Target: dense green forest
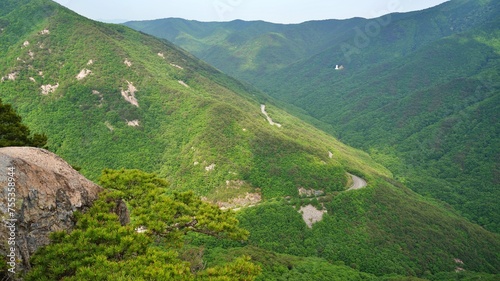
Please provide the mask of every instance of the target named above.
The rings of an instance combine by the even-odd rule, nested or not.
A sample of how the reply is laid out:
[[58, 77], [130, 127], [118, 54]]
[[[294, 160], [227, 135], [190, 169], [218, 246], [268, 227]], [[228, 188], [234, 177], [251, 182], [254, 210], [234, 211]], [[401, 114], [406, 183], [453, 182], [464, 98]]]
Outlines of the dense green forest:
[[[351, 149], [293, 117], [288, 115], [268, 104], [268, 110], [274, 118], [281, 118], [287, 125], [280, 129], [269, 125], [260, 112], [260, 103], [273, 103], [270, 99], [215, 70], [169, 44], [120, 26], [87, 21], [61, 7], [42, 1], [43, 7], [39, 8], [36, 0], [5, 16], [6, 26], [1, 36], [18, 39], [14, 47], [4, 45], [1, 70], [7, 78], [1, 83], [2, 99], [14, 105], [27, 124], [48, 135], [48, 148], [66, 158], [71, 164], [82, 167], [82, 173], [95, 181], [103, 168], [140, 168], [147, 171], [156, 171], [170, 180], [173, 186], [182, 189], [198, 189], [201, 194], [208, 195], [210, 191], [230, 181], [243, 180], [262, 190], [264, 196], [280, 194], [295, 193], [298, 185], [310, 183], [314, 178], [326, 180], [323, 185], [334, 183], [329, 188], [339, 190], [345, 189], [346, 177], [342, 164], [350, 162], [353, 169], [364, 170], [357, 158], [361, 157], [370, 165], [367, 170], [386, 175], [390, 173], [361, 152]], [[276, 166], [269, 167], [264, 162], [271, 158], [280, 159]], [[87, 77], [79, 79], [78, 74], [83, 70], [90, 71]], [[334, 159], [327, 158], [329, 149], [339, 156]], [[57, 86], [46, 94], [43, 89]], [[25, 34], [19, 36], [18, 31], [28, 29]], [[19, 20], [29, 16], [33, 21]], [[24, 42], [32, 42], [24, 48]]]
[[0, 147], [15, 146], [28, 146], [41, 147], [45, 146], [47, 141], [47, 137], [42, 134], [37, 134], [31, 135], [30, 129], [22, 123], [22, 119], [13, 109], [11, 105], [2, 103], [0, 98]]
[[[185, 247], [183, 237], [187, 232], [195, 232], [222, 238], [238, 240], [246, 239], [249, 233], [238, 227], [233, 213], [221, 211], [218, 207], [203, 202], [192, 193], [169, 193], [167, 182], [152, 175], [137, 170], [121, 171], [105, 170], [100, 180], [101, 185], [106, 189], [86, 214], [77, 214], [77, 226], [71, 233], [56, 232], [51, 235], [51, 244], [40, 249], [31, 260], [33, 267], [25, 280], [173, 280], [253, 280], [260, 272], [260, 268], [250, 262], [248, 257], [243, 256], [231, 262], [209, 268], [200, 268], [186, 256], [181, 255]], [[113, 211], [123, 199], [130, 208], [130, 224], [123, 224]], [[143, 233], [136, 230], [140, 228], [145, 229]]]
[[[328, 280], [472, 280], [479, 278], [496, 279], [500, 265], [500, 237], [465, 219], [448, 205], [416, 194], [395, 178], [391, 172], [366, 153], [348, 146], [331, 136], [283, 110], [282, 104], [251, 86], [233, 79], [170, 43], [120, 25], [111, 25], [88, 20], [49, 0], [0, 1], [0, 97], [11, 115], [13, 108], [34, 133], [47, 135], [46, 146], [74, 166], [81, 167], [81, 173], [107, 189], [89, 212], [77, 215], [77, 227], [74, 232], [53, 234], [53, 244], [40, 250], [32, 260], [33, 269], [28, 275], [28, 280], [163, 280]], [[123, 200], [131, 211], [131, 224], [122, 224], [111, 210], [118, 200]], [[300, 209], [308, 206], [323, 215], [321, 220], [308, 227]], [[348, 190], [353, 182], [349, 173], [362, 177], [368, 184], [359, 190]], [[142, 236], [135, 229], [144, 225], [148, 231]]]
[[472, 1], [456, 0], [422, 11], [400, 14], [396, 13], [373, 19], [360, 19], [317, 21], [291, 25], [236, 21], [224, 23], [206, 23], [176, 19], [130, 22], [126, 25], [173, 42], [235, 77], [245, 80], [284, 102], [284, 107], [311, 122], [307, 115], [317, 118], [313, 123], [352, 146], [363, 149], [394, 172], [396, 178], [421, 194], [442, 200], [450, 204], [471, 220], [492, 231], [500, 232], [500, 207], [499, 156], [500, 152], [499, 101], [499, 23], [500, 7], [498, 1]]

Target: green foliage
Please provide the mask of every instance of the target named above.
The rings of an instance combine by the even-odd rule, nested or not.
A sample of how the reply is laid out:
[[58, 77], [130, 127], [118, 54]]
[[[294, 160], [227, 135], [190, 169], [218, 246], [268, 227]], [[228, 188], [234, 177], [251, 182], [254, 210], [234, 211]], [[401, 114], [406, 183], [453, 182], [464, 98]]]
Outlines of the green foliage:
[[479, 281], [477, 280], [486, 281], [494, 281], [499, 279], [499, 275], [487, 274], [486, 273], [468, 272], [460, 271], [462, 272], [446, 273], [441, 273], [434, 275], [430, 276], [426, 276], [426, 279], [433, 281]]
[[[191, 231], [219, 237], [226, 237], [234, 239], [245, 239], [247, 232], [238, 227], [238, 222], [230, 212], [224, 212], [195, 198], [192, 193], [176, 193], [172, 195], [165, 194], [168, 184], [163, 180], [157, 178], [153, 175], [136, 170], [127, 171], [123, 170], [118, 171], [106, 170], [103, 174], [101, 181], [106, 188], [116, 188], [105, 190], [87, 213], [77, 215], [75, 229], [70, 232], [56, 232], [51, 235], [52, 244], [42, 248], [31, 258], [32, 268], [25, 280], [222, 280], [254, 280], [260, 271], [259, 267], [251, 263], [249, 258], [242, 257], [226, 264], [193, 273], [190, 269], [190, 263], [181, 259], [179, 255], [179, 250], [183, 243], [183, 235]], [[122, 225], [113, 211], [120, 200], [125, 200], [130, 206], [131, 225]], [[135, 230], [141, 225], [148, 230], [143, 234]]]
[[303, 221], [301, 215], [293, 207], [276, 203], [267, 203], [251, 208], [246, 209], [241, 213], [238, 214], [238, 218], [243, 227], [250, 230], [249, 243], [273, 251], [295, 255], [307, 256], [314, 254], [314, 250], [303, 243], [308, 231], [307, 227]]
[[198, 275], [196, 280], [231, 281], [236, 280], [247, 281], [251, 281], [256, 280], [255, 277], [261, 271], [260, 267], [251, 263], [249, 257], [239, 257], [241, 258], [236, 258], [234, 262], [228, 263], [222, 266], [217, 266], [210, 268], [203, 272]]
[[0, 147], [15, 146], [22, 146], [45, 147], [47, 140], [47, 136], [40, 134], [34, 134], [32, 137], [29, 128], [22, 123], [22, 119], [14, 110], [9, 104], [3, 104], [1, 98], [0, 100]]
[[262, 269], [262, 274], [258, 276], [256, 280], [269, 281], [279, 281], [283, 280], [304, 281], [312, 280], [319, 281], [338, 281], [377, 280], [375, 276], [360, 272], [345, 265], [341, 262], [331, 263], [321, 258], [307, 257], [299, 257], [277, 253], [250, 246], [245, 247], [225, 249], [217, 248], [211, 249], [206, 255], [207, 260], [209, 265], [227, 262], [237, 256], [243, 255], [247, 255], [251, 257], [253, 262], [259, 265]]
[[[324, 204], [329, 212], [323, 215], [323, 220], [314, 224], [312, 229], [308, 229], [297, 210], [288, 205], [284, 201], [264, 204], [241, 211], [238, 216], [242, 226], [250, 231], [248, 243], [271, 251], [302, 256], [314, 256], [321, 257], [331, 262], [340, 261], [354, 268], [380, 276], [393, 273], [403, 276], [425, 276], [426, 272], [435, 273], [453, 271], [458, 267], [464, 267], [468, 271], [488, 272], [498, 274], [498, 254], [500, 247], [498, 243], [498, 235], [488, 232], [476, 225], [464, 221], [451, 211], [443, 208], [437, 203], [419, 196], [403, 187], [398, 188], [382, 182], [377, 182], [377, 188], [367, 188], [356, 191], [343, 192], [334, 197], [332, 201]], [[455, 259], [459, 259], [465, 264], [457, 264]]]
[[[300, 115], [304, 120], [307, 113], [317, 119], [316, 123], [350, 145], [369, 151], [415, 191], [447, 202], [469, 219], [494, 232], [500, 232], [500, 186], [498, 173], [500, 148], [499, 113], [499, 41], [498, 22], [500, 7], [498, 1], [455, 0], [435, 8], [409, 14], [393, 14], [370, 20], [361, 19], [309, 22], [297, 25], [282, 25], [258, 22], [203, 23], [173, 19], [125, 23], [133, 28], [170, 40], [235, 77], [249, 82], [279, 99], [303, 110]], [[345, 65], [341, 71], [335, 69], [335, 65]]]
[[105, 188], [113, 188], [121, 192], [123, 198], [131, 208], [132, 222], [133, 227], [145, 226], [155, 236], [162, 237], [169, 241], [178, 241], [188, 232], [195, 232], [222, 238], [227, 238], [235, 240], [246, 240], [248, 232], [238, 227], [238, 222], [230, 211], [222, 211], [216, 206], [203, 202], [191, 192], [181, 193], [174, 193], [170, 196], [165, 196], [167, 182], [158, 178], [153, 174], [148, 174], [138, 170], [104, 170], [99, 183]]
[[310, 55], [315, 51], [324, 49], [345, 37], [347, 29], [355, 26], [365, 20], [355, 19], [347, 22], [331, 21], [324, 21], [310, 22], [299, 25], [285, 25], [262, 22], [250, 22], [238, 21], [214, 23], [206, 23], [176, 19], [162, 19], [144, 22], [138, 21], [125, 23], [125, 25], [135, 29], [170, 41], [184, 48], [198, 57], [209, 62], [226, 73], [234, 75], [243, 80], [252, 81], [254, 77], [264, 76]]
[[[25, 123], [46, 133], [48, 147], [76, 167], [81, 167], [82, 174], [95, 181], [103, 169], [139, 169], [150, 172], [156, 172], [167, 179], [179, 191], [191, 190], [214, 201], [226, 200], [245, 195], [247, 191], [257, 192], [259, 187], [265, 198], [295, 194], [298, 187], [340, 190], [345, 189], [345, 176], [343, 166], [354, 166], [358, 169], [388, 175], [388, 171], [364, 155], [362, 160], [357, 159], [359, 152], [347, 147], [296, 118], [275, 107], [267, 96], [221, 73], [168, 43], [121, 26], [92, 22], [51, 3], [45, 18], [36, 17], [30, 26], [6, 28], [0, 36], [12, 38], [1, 57], [0, 74], [17, 73], [15, 80], [5, 80], [0, 86], [2, 98], [16, 106]], [[20, 10], [30, 11], [37, 7], [46, 7], [46, 1], [38, 0], [20, 7], [1, 17], [5, 21], [22, 21]], [[268, 109], [273, 118], [285, 121], [285, 126], [280, 129], [271, 126], [260, 112], [260, 102], [268, 104]], [[133, 84], [138, 107], [127, 102], [121, 94]], [[244, 189], [224, 192], [228, 181], [244, 181]], [[47, 85], [60, 85], [53, 93], [42, 94], [41, 87]], [[79, 80], [75, 77], [85, 68], [93, 72]], [[337, 155], [336, 159], [327, 159], [329, 149]], [[271, 168], [265, 162], [274, 158]]]

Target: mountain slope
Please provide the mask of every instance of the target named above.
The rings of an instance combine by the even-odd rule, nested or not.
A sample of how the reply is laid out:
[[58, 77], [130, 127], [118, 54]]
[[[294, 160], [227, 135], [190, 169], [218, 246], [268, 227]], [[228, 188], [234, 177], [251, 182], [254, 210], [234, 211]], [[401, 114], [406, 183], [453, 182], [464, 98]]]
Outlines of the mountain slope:
[[[243, 208], [239, 215], [256, 238], [262, 235], [269, 238], [250, 240], [253, 245], [279, 252], [312, 257], [322, 257], [330, 263], [363, 259], [363, 254], [370, 253], [371, 263], [359, 263], [359, 270], [379, 275], [394, 273], [408, 275], [452, 271], [457, 267], [454, 258], [463, 258], [466, 270], [498, 273], [500, 245], [499, 237], [471, 223], [439, 204], [418, 196], [391, 179], [391, 173], [364, 153], [351, 148], [275, 106], [272, 99], [218, 71], [169, 43], [121, 26], [89, 21], [52, 2], [41, 0], [33, 0], [10, 11], [1, 17], [3, 28], [0, 38], [0, 76], [4, 77], [0, 87], [0, 96], [4, 102], [13, 104], [30, 128], [47, 135], [49, 148], [94, 180], [104, 168], [135, 168], [157, 173], [170, 181], [173, 190], [192, 190], [206, 200], [231, 208], [258, 205], [253, 208]], [[325, 209], [324, 220], [308, 228], [298, 210], [310, 204], [321, 212]], [[361, 176], [369, 185], [361, 190], [345, 191], [350, 185], [348, 172]], [[413, 214], [413, 206], [425, 206], [425, 212], [419, 212], [409, 221], [402, 214]], [[394, 266], [372, 266], [372, 261], [388, 259], [388, 254]], [[271, 119], [283, 126], [272, 125], [262, 112], [261, 103]], [[435, 267], [428, 269], [424, 262], [427, 258], [437, 262]], [[330, 246], [326, 252], [317, 248], [319, 240]], [[383, 242], [385, 237], [391, 237], [401, 245], [398, 249], [392, 241]], [[455, 249], [443, 241], [444, 237], [458, 245]], [[6, 0], [0, 8], [10, 7], [14, 0]], [[349, 246], [341, 247], [341, 239], [349, 239]], [[302, 244], [303, 235], [310, 235], [309, 242]], [[362, 214], [367, 209], [374, 215], [367, 217]], [[304, 194], [315, 194], [317, 198], [305, 198]], [[421, 240], [428, 241], [423, 248], [418, 246]], [[327, 228], [339, 226], [334, 232], [322, 228]], [[356, 235], [348, 238], [352, 228]], [[269, 226], [259, 230], [261, 224]], [[440, 226], [450, 226], [441, 231]]]
[[[331, 26], [332, 33], [323, 32], [316, 22], [285, 26], [277, 25], [263, 29], [261, 34], [253, 35], [249, 32], [257, 23], [247, 22], [244, 28], [235, 29], [235, 23], [196, 23], [197, 33], [192, 33], [176, 20], [163, 20], [148, 22], [132, 22], [126, 24], [157, 36], [164, 36], [228, 73], [247, 81], [280, 100], [291, 103], [317, 119], [332, 126], [328, 131], [349, 144], [369, 152], [393, 171], [398, 178], [420, 193], [438, 198], [451, 204], [469, 218], [493, 231], [500, 232], [499, 175], [500, 135], [498, 123], [498, 113], [499, 27], [500, 4], [496, 1], [455, 0], [423, 11], [401, 14], [392, 14], [372, 20], [353, 19], [342, 22], [322, 22]], [[259, 45], [264, 49], [274, 49], [271, 43], [262, 43], [260, 37], [271, 36], [272, 31], [289, 40], [279, 43], [281, 56], [291, 58], [278, 67], [268, 66], [264, 55], [260, 61], [253, 53], [241, 52], [241, 60], [232, 60], [237, 47]], [[317, 31], [325, 45], [315, 44], [318, 37], [311, 36], [310, 41], [292, 40], [312, 31]], [[233, 34], [240, 34], [247, 39], [241, 45], [234, 45], [229, 39]], [[259, 62], [255, 72], [248, 72], [245, 67], [245, 59]], [[296, 55], [289, 48], [303, 48], [308, 44], [315, 47]], [[211, 50], [225, 46], [220, 58], [210, 56]], [[223, 42], [210, 40], [216, 34], [225, 34], [219, 37]], [[175, 29], [177, 33], [161, 33], [166, 28]], [[188, 36], [197, 40], [184, 41], [180, 39]], [[337, 70], [335, 65], [342, 65], [345, 69]]]
[[[361, 58], [356, 57], [342, 74], [321, 63], [332, 56], [333, 49], [317, 55], [309, 61], [292, 66], [284, 72], [269, 76], [271, 80], [263, 88], [303, 108], [313, 116], [325, 122], [335, 125], [338, 136], [349, 144], [362, 148], [377, 156], [397, 174], [407, 179], [410, 186], [421, 193], [431, 195], [452, 204], [473, 220], [496, 232], [500, 222], [498, 201], [493, 198], [499, 198], [498, 167], [500, 133], [498, 125], [499, 69], [498, 45], [494, 43], [499, 36], [497, 19], [477, 29], [447, 37], [427, 45], [401, 58], [375, 63], [366, 60], [377, 58], [366, 51]], [[274, 91], [274, 84], [279, 78], [287, 80], [286, 86]], [[309, 77], [313, 66], [317, 68], [317, 74], [307, 84], [302, 77]], [[374, 45], [372, 53], [382, 49]]]
[[[131, 21], [123, 24], [135, 29], [170, 41], [233, 76], [259, 86], [261, 82], [267, 82], [266, 74], [285, 69], [291, 64], [301, 61], [305, 63], [313, 56], [329, 49], [344, 49], [344, 57], [331, 55], [329, 59], [323, 58], [323, 63], [327, 63], [329, 67], [349, 63], [352, 70], [352, 56], [370, 58], [370, 64], [393, 57], [401, 57], [441, 38], [466, 31], [490, 20], [495, 17], [495, 4], [488, 1], [454, 0], [424, 11], [400, 14], [394, 13], [370, 20], [361, 18], [354, 18], [346, 20], [334, 20], [312, 21], [299, 24], [275, 24], [259, 21], [248, 22], [237, 20], [230, 22], [200, 22], [173, 18], [145, 21]], [[379, 45], [374, 52], [373, 45]]]
[[199, 58], [208, 62], [226, 73], [247, 81], [254, 81], [256, 77], [264, 77], [266, 73], [270, 73], [325, 49], [336, 42], [349, 38], [350, 30], [356, 26], [366, 23], [365, 19], [358, 18], [345, 21], [334, 20], [310, 22], [292, 25], [275, 24], [258, 21], [248, 22], [237, 20], [230, 22], [200, 22], [172, 18], [157, 20], [128, 22], [124, 24], [135, 29], [170, 41], [177, 45], [182, 47]]

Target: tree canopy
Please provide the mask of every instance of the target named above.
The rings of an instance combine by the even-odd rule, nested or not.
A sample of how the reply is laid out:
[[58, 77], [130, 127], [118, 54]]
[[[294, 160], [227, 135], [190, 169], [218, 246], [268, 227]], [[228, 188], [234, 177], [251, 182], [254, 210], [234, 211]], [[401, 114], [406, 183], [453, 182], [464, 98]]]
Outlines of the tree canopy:
[[[181, 249], [185, 246], [184, 235], [190, 232], [196, 232], [220, 238], [227, 238], [235, 240], [245, 240], [248, 236], [248, 232], [238, 227], [238, 222], [232, 212], [223, 210], [202, 201], [191, 192], [177, 193], [168, 191], [168, 183], [154, 175], [137, 170], [105, 170], [100, 181], [105, 190], [86, 214], [77, 213], [75, 229], [69, 233], [65, 231], [54, 233], [51, 237], [52, 243], [38, 251], [31, 260], [32, 269], [28, 274], [26, 280], [244, 280], [253, 280], [260, 272], [260, 268], [252, 263], [249, 257], [242, 256], [228, 263], [210, 268], [198, 268], [194, 270], [189, 261], [180, 256]], [[125, 201], [130, 211], [130, 223], [121, 223], [116, 211], [117, 204]]]
[[47, 137], [42, 134], [34, 134], [32, 137], [30, 130], [27, 126], [22, 123], [22, 119], [16, 112], [11, 105], [2, 103], [2, 101], [0, 98], [0, 147], [15, 146], [23, 146], [44, 147], [47, 142]]

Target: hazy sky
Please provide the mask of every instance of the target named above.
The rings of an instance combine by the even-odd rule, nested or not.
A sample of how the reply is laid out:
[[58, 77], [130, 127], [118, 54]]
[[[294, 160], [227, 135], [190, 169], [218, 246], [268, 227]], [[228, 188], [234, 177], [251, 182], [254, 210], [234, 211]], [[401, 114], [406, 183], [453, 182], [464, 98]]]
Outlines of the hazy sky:
[[332, 19], [342, 19], [354, 17], [360, 17], [371, 18], [394, 12], [404, 12], [424, 9], [447, 1], [445, 0], [307, 0], [54, 0], [57, 2], [86, 17], [97, 20], [136, 20], [155, 19], [173, 17], [203, 21], [228, 21], [236, 19], [251, 20], [261, 20], [278, 23], [297, 23], [311, 20]]

